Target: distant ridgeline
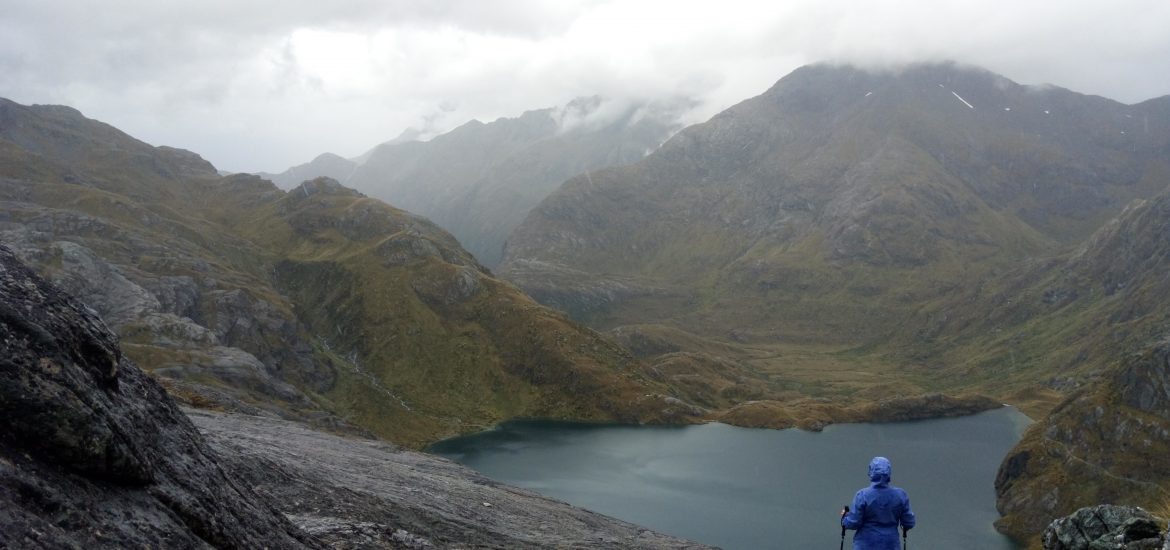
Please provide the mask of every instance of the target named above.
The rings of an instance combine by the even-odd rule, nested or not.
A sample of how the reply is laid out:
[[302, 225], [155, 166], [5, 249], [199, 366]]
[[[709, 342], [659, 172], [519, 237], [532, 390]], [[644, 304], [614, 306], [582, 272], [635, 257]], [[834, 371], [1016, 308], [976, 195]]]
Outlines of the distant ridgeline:
[[637, 422], [721, 421], [746, 426], [821, 428], [831, 422], [900, 420], [976, 412], [1008, 401], [1039, 420], [1004, 463], [998, 484], [1003, 531], [1034, 542], [1047, 521], [1097, 500], [1151, 506], [1165, 501], [1170, 368], [1163, 350], [1170, 333], [1170, 193], [1170, 96], [1131, 106], [1054, 87], [1027, 87], [981, 69], [933, 63], [879, 73], [826, 64], [800, 68], [760, 95], [673, 136], [671, 109], [641, 106], [583, 125], [605, 102], [591, 99], [566, 110], [537, 111], [487, 124], [471, 123], [428, 142], [397, 139], [354, 161], [326, 155], [315, 162], [353, 185], [428, 213], [489, 259], [509, 235], [497, 278], [439, 226], [325, 178], [284, 182], [289, 192], [253, 175], [223, 176], [192, 152], [148, 145], [66, 107], [24, 106], [0, 99], [0, 239], [41, 273], [93, 308], [120, 337], [123, 351], [189, 405], [282, 417], [336, 430], [367, 432], [414, 446], [518, 416]]
[[355, 160], [327, 153], [277, 175], [262, 174], [286, 189], [315, 177], [332, 177], [353, 188], [427, 218], [448, 231], [482, 263], [492, 268], [499, 263], [506, 237], [540, 201], [571, 176], [611, 166], [628, 164], [643, 158], [682, 126], [677, 121], [691, 102], [681, 99], [651, 102], [628, 102], [598, 97], [580, 98], [560, 108], [529, 111], [516, 118], [502, 118], [486, 124], [474, 120], [425, 142], [417, 140], [417, 132], [407, 132], [393, 140], [380, 145]]

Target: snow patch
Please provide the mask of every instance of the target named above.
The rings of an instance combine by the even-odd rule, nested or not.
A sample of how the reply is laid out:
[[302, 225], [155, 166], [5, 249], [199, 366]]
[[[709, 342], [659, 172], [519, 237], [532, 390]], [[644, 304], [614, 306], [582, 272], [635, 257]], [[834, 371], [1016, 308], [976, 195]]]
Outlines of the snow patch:
[[872, 91], [868, 91], [865, 95], [864, 97], [869, 97], [873, 93]]
[[1050, 115], [1050, 111], [1048, 110], [1044, 110], [1044, 114], [1048, 115], [1049, 113]]
[[958, 94], [956, 92], [952, 91], [951, 93], [958, 99], [968, 107], [971, 109], [974, 109], [974, 106], [972, 105], [964, 99]]
[[1006, 107], [1005, 106], [1004, 111], [1009, 111], [1010, 113], [1011, 109], [1010, 107]]

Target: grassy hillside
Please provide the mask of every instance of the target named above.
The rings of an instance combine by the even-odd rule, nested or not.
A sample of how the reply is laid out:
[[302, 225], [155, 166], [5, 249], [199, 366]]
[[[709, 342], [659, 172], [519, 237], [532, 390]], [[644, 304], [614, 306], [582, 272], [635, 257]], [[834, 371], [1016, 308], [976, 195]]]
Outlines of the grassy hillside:
[[679, 134], [642, 162], [573, 179], [542, 203], [513, 234], [500, 273], [539, 300], [602, 330], [655, 324], [740, 348], [740, 358], [781, 385], [849, 393], [878, 371], [893, 392], [986, 390], [1002, 397], [1030, 391], [1029, 409], [1038, 413], [1055, 403], [1052, 388], [1041, 388], [1058, 353], [1061, 323], [1044, 321], [1027, 350], [1004, 345], [1021, 336], [982, 316], [989, 300], [1011, 301], [1016, 287], [1050, 275], [1043, 260], [1071, 252], [1135, 198], [1154, 196], [1170, 183], [1165, 167], [1170, 118], [1162, 100], [1130, 106], [1053, 87], [1029, 88], [982, 70], [943, 64], [880, 73], [829, 65], [804, 67], [778, 82], [773, 88]]
[[447, 234], [431, 223], [321, 178], [286, 192], [254, 176], [219, 177], [212, 166], [190, 153], [149, 146], [65, 107], [25, 107], [7, 101], [0, 111], [0, 208], [0, 237], [43, 273], [99, 311], [121, 337], [125, 352], [191, 404], [235, 409], [369, 431], [403, 444], [418, 445], [520, 415], [611, 421], [690, 421], [692, 411], [666, 399], [669, 388], [640, 374], [644, 365], [599, 335], [528, 299], [513, 287], [495, 279]]

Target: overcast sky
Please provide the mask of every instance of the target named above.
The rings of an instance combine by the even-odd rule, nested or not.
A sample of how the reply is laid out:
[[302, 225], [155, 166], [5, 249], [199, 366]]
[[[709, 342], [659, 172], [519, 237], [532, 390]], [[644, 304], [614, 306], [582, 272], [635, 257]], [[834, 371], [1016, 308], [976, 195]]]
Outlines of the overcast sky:
[[949, 59], [982, 66], [1025, 84], [1050, 83], [1131, 103], [1170, 93], [1170, 0], [1016, 0], [1012, 2], [980, 0], [258, 0], [4, 0], [0, 10], [0, 96], [24, 103], [65, 103], [155, 145], [171, 145], [196, 151], [225, 171], [280, 171], [327, 151], [353, 157], [411, 127], [441, 133], [473, 118], [488, 121], [594, 94], [626, 99], [686, 96], [702, 101], [691, 117], [695, 122], [762, 91], [799, 65], [826, 60], [878, 65]]

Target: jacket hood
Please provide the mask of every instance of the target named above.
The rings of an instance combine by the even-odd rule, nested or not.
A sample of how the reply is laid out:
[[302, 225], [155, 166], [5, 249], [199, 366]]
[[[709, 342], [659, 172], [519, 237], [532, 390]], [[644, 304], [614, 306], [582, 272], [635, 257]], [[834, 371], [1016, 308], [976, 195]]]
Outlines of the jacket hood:
[[875, 457], [870, 462], [868, 471], [870, 481], [874, 484], [880, 486], [886, 485], [890, 482], [892, 469], [890, 461], [884, 457]]

